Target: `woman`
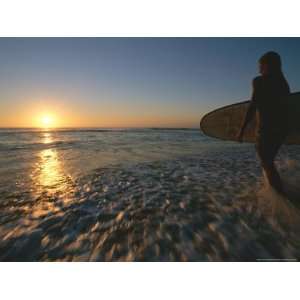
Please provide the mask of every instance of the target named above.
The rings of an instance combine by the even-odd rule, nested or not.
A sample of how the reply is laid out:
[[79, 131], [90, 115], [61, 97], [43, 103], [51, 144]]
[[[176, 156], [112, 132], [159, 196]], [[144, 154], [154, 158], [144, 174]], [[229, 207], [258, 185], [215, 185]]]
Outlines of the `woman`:
[[275, 157], [281, 145], [283, 144], [288, 132], [288, 121], [286, 99], [290, 92], [289, 86], [281, 70], [281, 57], [275, 52], [268, 52], [259, 59], [259, 70], [262, 75], [253, 79], [253, 91], [251, 101], [243, 123], [237, 137], [241, 143], [245, 128], [257, 112], [257, 119], [258, 123], [256, 135], [256, 149], [257, 153], [270, 185], [279, 193], [284, 194], [281, 178], [274, 164]]

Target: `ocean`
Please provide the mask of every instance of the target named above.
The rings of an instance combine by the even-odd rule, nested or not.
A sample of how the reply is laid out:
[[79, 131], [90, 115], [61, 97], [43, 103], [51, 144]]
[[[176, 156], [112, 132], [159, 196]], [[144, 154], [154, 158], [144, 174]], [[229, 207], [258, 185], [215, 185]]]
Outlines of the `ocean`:
[[[0, 129], [0, 261], [222, 261], [291, 260], [300, 259], [298, 221], [298, 208], [288, 199], [282, 199], [267, 187], [252, 144], [229, 142], [206, 137], [197, 129], [162, 129], [156, 128], [134, 129], [68, 129], [49, 130], [27, 129]], [[282, 174], [296, 189], [299, 176], [300, 146], [283, 146], [278, 156], [277, 163]]]

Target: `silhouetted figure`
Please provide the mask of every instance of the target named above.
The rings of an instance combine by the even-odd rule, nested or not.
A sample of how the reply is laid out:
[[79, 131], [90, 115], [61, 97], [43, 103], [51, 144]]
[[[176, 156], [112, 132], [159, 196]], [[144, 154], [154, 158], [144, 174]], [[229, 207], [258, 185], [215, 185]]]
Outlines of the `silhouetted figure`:
[[281, 70], [281, 57], [275, 52], [268, 52], [259, 59], [259, 70], [262, 75], [253, 79], [253, 91], [251, 101], [246, 115], [238, 136], [238, 140], [242, 141], [244, 131], [247, 125], [256, 114], [258, 123], [256, 135], [256, 150], [270, 185], [279, 193], [284, 194], [281, 178], [274, 164], [275, 157], [281, 145], [283, 144], [288, 132], [288, 126], [287, 105], [285, 101], [290, 91], [289, 86]]

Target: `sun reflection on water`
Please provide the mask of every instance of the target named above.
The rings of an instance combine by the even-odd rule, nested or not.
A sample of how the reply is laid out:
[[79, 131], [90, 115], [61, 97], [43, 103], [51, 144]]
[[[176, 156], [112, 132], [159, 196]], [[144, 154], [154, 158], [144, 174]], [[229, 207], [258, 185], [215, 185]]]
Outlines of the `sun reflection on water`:
[[53, 140], [52, 136], [50, 132], [46, 132], [44, 133], [43, 134], [43, 143], [45, 144], [49, 144], [53, 142]]
[[[39, 161], [37, 165], [38, 166], [37, 171], [37, 183], [42, 190], [48, 192], [54, 192], [59, 189], [64, 188], [60, 185], [62, 185], [64, 181], [64, 174], [60, 160], [56, 149], [52, 148], [42, 150], [39, 154]], [[42, 142], [45, 144], [49, 144], [53, 142], [53, 138], [50, 132], [43, 133]]]
[[[35, 187], [34, 191], [37, 201], [32, 212], [34, 216], [39, 217], [50, 212], [59, 211], [61, 205], [69, 201], [69, 197], [73, 190], [73, 187], [71, 178], [64, 169], [59, 153], [56, 148], [48, 148], [40, 151], [36, 165], [35, 170], [32, 175]], [[44, 133], [42, 142], [45, 144], [50, 144], [54, 141], [50, 132]]]
[[57, 152], [55, 149], [46, 149], [42, 151], [41, 150], [40, 157], [41, 161], [40, 162], [40, 167], [39, 182], [41, 186], [47, 189], [52, 189], [59, 188], [60, 183], [63, 181], [63, 174]]

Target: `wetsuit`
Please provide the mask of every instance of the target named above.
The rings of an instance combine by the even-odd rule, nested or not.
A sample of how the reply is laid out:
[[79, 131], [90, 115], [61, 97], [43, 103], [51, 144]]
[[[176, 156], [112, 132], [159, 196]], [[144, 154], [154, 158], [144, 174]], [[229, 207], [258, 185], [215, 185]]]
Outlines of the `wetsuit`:
[[288, 120], [286, 99], [290, 92], [290, 89], [288, 84], [282, 73], [256, 77], [253, 81], [253, 90], [252, 99], [250, 105], [255, 107], [256, 111], [258, 124], [256, 134], [256, 151], [263, 165], [267, 166], [273, 163], [275, 157], [280, 147], [284, 142], [287, 136], [288, 130]]

